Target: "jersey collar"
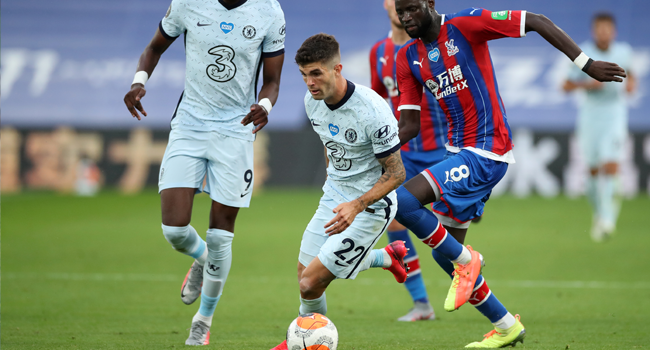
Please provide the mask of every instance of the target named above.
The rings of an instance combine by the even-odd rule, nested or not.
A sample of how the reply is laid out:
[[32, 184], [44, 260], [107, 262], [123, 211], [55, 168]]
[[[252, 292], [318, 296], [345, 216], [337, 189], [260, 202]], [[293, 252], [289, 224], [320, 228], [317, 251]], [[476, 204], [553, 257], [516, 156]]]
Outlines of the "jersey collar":
[[345, 104], [350, 98], [354, 92], [355, 90], [355, 84], [346, 79], [347, 83], [347, 90], [345, 96], [337, 103], [332, 105], [325, 103], [330, 110], [333, 111], [339, 108]]
[[229, 4], [222, 0], [219, 0], [219, 4], [220, 2], [222, 6], [224, 6], [227, 10], [231, 10], [236, 8], [242, 5], [248, 1], [246, 0], [241, 0], [237, 2], [234, 4]]

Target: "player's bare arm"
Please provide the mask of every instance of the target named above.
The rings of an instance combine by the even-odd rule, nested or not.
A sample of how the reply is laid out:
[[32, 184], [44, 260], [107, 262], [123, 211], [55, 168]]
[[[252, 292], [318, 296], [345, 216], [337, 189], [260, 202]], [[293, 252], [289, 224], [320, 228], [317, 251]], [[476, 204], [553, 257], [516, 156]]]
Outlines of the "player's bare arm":
[[[157, 29], [150, 43], [149, 43], [140, 57], [136, 71], [145, 71], [150, 78], [161, 56], [174, 41], [176, 39], [169, 40], [162, 35], [159, 29]], [[134, 118], [141, 120], [141, 117], [138, 111], [144, 116], [148, 115], [142, 106], [141, 99], [145, 96], [146, 92], [143, 84], [136, 83], [131, 86], [131, 90], [124, 96], [124, 101], [128, 109]]]
[[[543, 15], [528, 12], [526, 16], [525, 32], [535, 31], [540, 34], [543, 38], [573, 61], [575, 61], [583, 52], [576, 43], [562, 29], [558, 27], [549, 19]], [[614, 63], [599, 61], [595, 61], [591, 60], [584, 66], [583, 70], [590, 76], [600, 82], [622, 82], [623, 78], [627, 77], [624, 69]]]
[[406, 175], [399, 150], [386, 157], [378, 159], [384, 170], [384, 172], [375, 185], [367, 192], [356, 200], [338, 205], [333, 211], [337, 215], [329, 222], [325, 226], [327, 234], [331, 236], [342, 232], [350, 226], [358, 214], [373, 204], [384, 198], [387, 194], [396, 189], [404, 182]]
[[420, 111], [411, 109], [405, 109], [400, 111], [400, 118], [398, 122], [399, 130], [399, 137], [401, 145], [403, 145], [407, 143], [418, 135], [420, 131]]
[[[277, 56], [264, 58], [263, 63], [263, 85], [259, 94], [259, 102], [266, 98], [275, 106], [279, 92], [281, 75], [284, 59], [284, 54], [282, 54]], [[254, 104], [250, 107], [251, 111], [242, 119], [242, 125], [247, 125], [252, 122], [255, 127], [252, 133], [255, 133], [262, 129], [268, 122], [268, 110], [263, 106], [259, 104]]]

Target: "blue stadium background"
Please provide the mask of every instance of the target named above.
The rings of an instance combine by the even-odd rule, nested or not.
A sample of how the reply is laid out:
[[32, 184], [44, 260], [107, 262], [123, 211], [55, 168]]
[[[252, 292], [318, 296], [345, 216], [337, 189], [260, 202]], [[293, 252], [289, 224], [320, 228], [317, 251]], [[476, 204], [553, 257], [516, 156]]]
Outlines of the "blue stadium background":
[[[79, 128], [129, 128], [137, 125], [155, 129], [166, 129], [171, 115], [183, 87], [184, 71], [184, 55], [182, 41], [176, 42], [164, 56], [149, 83], [144, 105], [149, 114], [145, 121], [136, 123], [127, 112], [122, 101], [132, 79], [138, 57], [156, 29], [169, 4], [167, 0], [122, 0], [100, 1], [76, 0], [51, 1], [39, 0], [5, 0], [1, 2], [2, 58], [2, 125], [25, 128], [67, 125]], [[269, 129], [301, 129], [305, 124], [302, 103], [305, 88], [293, 61], [294, 53], [305, 38], [320, 31], [334, 34], [341, 43], [345, 76], [363, 85], [369, 82], [367, 55], [370, 46], [388, 32], [389, 26], [381, 0], [346, 0], [314, 1], [280, 0], [287, 20], [286, 58], [279, 102], [273, 112]], [[567, 131], [573, 127], [575, 116], [574, 100], [560, 92], [559, 85], [565, 70], [570, 63], [534, 33], [525, 38], [497, 40], [491, 44], [501, 90], [511, 124], [515, 128], [527, 127], [534, 130]], [[650, 66], [650, 22], [646, 17], [650, 9], [650, 2], [646, 0], [489, 0], [439, 0], [437, 6], [439, 13], [451, 13], [472, 6], [487, 8], [491, 10], [522, 9], [547, 15], [579, 42], [589, 39], [589, 22], [594, 11], [609, 10], [618, 18], [619, 39], [629, 42], [637, 49], [635, 64], [636, 74], [642, 78], [640, 90], [632, 99], [631, 126], [633, 130], [650, 130], [649, 106], [650, 80], [646, 79]]]

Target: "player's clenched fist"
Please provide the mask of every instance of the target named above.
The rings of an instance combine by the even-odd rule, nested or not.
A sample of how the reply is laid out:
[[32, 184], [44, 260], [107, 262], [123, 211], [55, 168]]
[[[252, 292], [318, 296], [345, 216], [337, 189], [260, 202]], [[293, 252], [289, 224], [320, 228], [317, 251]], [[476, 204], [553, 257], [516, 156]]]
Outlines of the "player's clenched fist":
[[141, 99], [145, 96], [146, 92], [145, 87], [141, 84], [133, 84], [130, 91], [124, 96], [124, 101], [131, 115], [139, 120], [141, 120], [138, 110], [143, 116], [147, 116], [146, 112], [143, 108], [141, 103]]
[[341, 233], [351, 225], [355, 218], [357, 214], [364, 210], [364, 209], [359, 201], [355, 200], [355, 201], [343, 203], [338, 206], [332, 211], [337, 214], [334, 218], [325, 225], [326, 232], [329, 236]]

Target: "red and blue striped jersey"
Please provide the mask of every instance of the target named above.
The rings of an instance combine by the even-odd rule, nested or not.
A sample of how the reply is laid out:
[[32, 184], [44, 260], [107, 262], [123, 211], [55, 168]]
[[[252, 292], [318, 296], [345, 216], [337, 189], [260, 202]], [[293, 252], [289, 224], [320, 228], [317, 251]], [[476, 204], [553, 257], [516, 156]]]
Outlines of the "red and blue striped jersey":
[[[402, 46], [395, 45], [389, 36], [388, 37], [376, 43], [372, 48], [370, 54], [371, 78], [371, 86], [373, 90], [383, 97], [387, 98], [395, 116], [399, 121], [399, 112], [397, 109], [399, 105], [399, 95], [396, 82], [396, 69], [395, 58], [397, 53]], [[420, 132], [418, 136], [408, 142], [401, 147], [401, 151], [425, 152], [443, 148], [446, 142], [447, 122], [444, 113], [433, 95], [426, 94], [421, 100]]]
[[426, 44], [420, 39], [411, 40], [397, 54], [397, 75], [400, 94], [400, 105], [398, 109], [417, 109], [421, 100], [424, 86], [429, 95], [435, 96], [446, 115], [449, 124], [448, 133], [448, 142], [452, 149], [469, 148], [481, 154], [487, 154], [497, 160], [502, 160], [509, 157], [502, 157], [512, 149], [512, 134], [506, 118], [506, 112], [500, 94], [487, 42], [499, 38], [525, 36], [525, 11], [509, 11], [491, 12], [483, 9], [471, 8], [455, 14], [442, 16], [442, 24], [440, 33], [436, 41]]

